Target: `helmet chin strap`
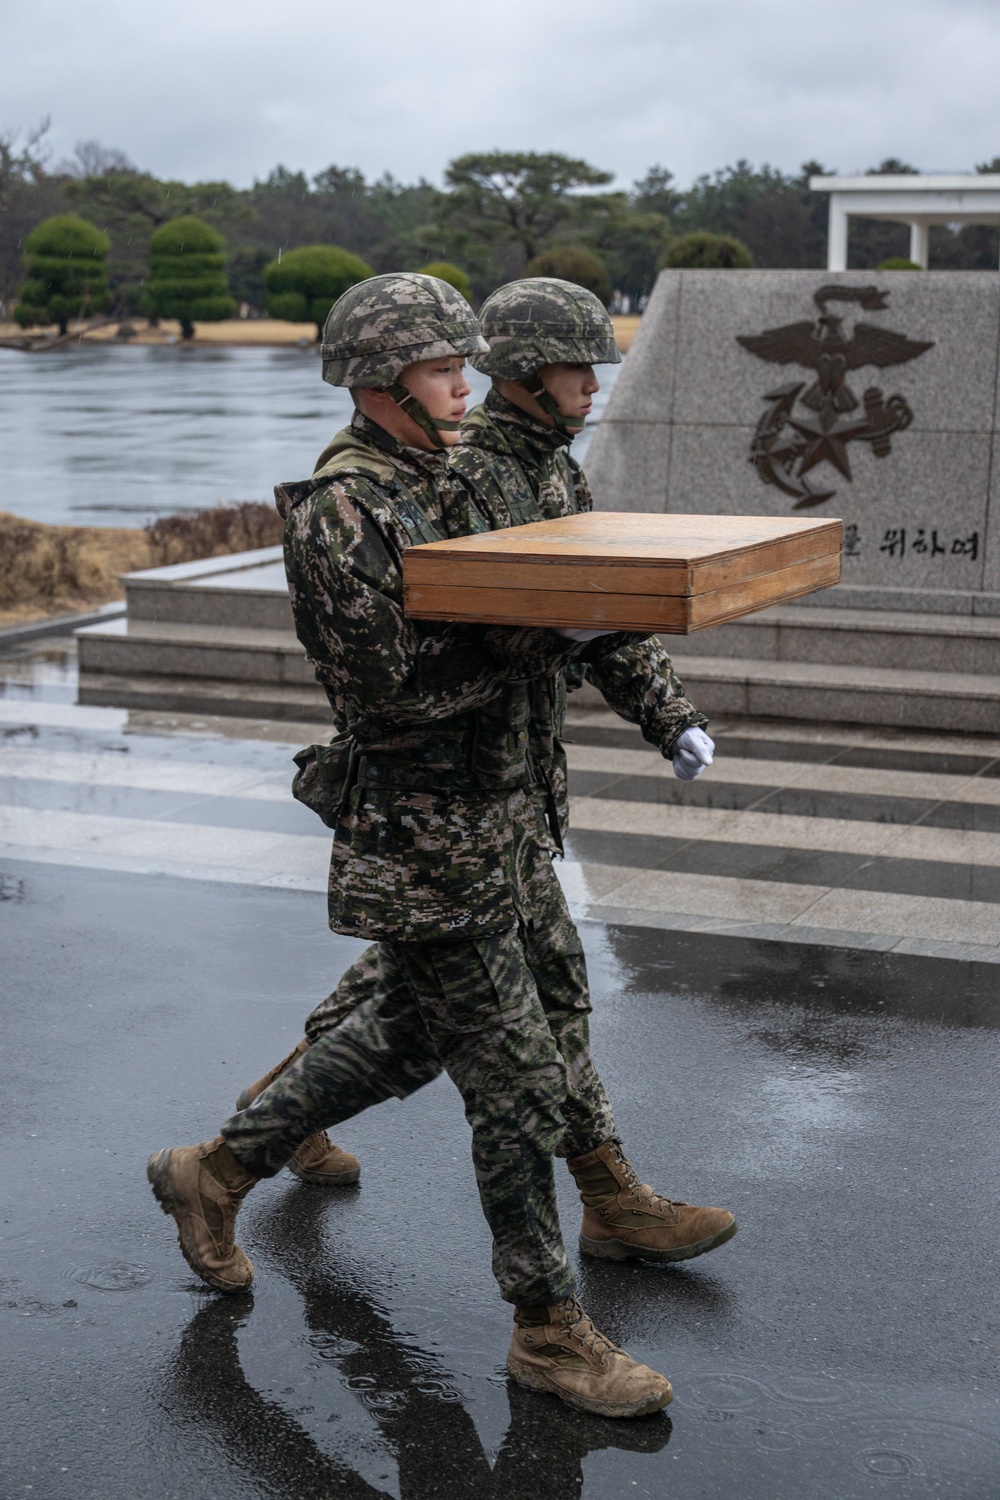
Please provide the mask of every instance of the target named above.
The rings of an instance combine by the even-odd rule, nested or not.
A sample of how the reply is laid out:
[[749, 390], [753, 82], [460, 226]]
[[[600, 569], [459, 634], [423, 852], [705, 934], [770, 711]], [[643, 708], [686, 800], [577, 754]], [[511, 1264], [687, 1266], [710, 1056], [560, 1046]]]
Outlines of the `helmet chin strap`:
[[570, 440], [576, 436], [584, 429], [586, 419], [568, 418], [563, 414], [554, 398], [544, 385], [539, 373], [520, 382], [529, 395], [537, 402], [551, 419], [556, 430]]
[[402, 382], [398, 379], [386, 388], [386, 392], [402, 411], [416, 423], [431, 441], [435, 449], [443, 449], [446, 445], [442, 442], [440, 434], [444, 432], [459, 432], [461, 425], [459, 420], [435, 418], [431, 415], [423, 404]]

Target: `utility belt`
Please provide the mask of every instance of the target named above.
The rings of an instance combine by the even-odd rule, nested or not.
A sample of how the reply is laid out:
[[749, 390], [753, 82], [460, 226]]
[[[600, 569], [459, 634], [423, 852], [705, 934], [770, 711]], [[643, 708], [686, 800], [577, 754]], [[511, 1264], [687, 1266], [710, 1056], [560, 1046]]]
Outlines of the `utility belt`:
[[353, 735], [347, 734], [338, 737], [328, 744], [313, 744], [298, 752], [293, 758], [297, 767], [292, 783], [293, 796], [316, 813], [327, 826], [336, 829], [343, 819], [354, 787], [406, 791], [460, 792], [466, 795], [501, 795], [536, 784], [539, 779], [537, 770], [526, 756], [523, 771], [504, 781], [487, 782], [467, 768], [415, 765], [365, 752]]
[[362, 787], [434, 791], [503, 792], [529, 785], [532, 779], [526, 763], [524, 771], [502, 781], [494, 783], [485, 782], [470, 769], [415, 767], [384, 760], [363, 753], [359, 756], [356, 784]]
[[406, 731], [389, 732], [390, 744], [385, 744], [386, 730], [379, 732], [359, 721], [328, 744], [308, 746], [294, 756], [297, 768], [292, 785], [293, 795], [335, 830], [342, 827], [354, 788], [457, 794], [474, 797], [495, 796], [533, 787], [545, 791], [546, 816], [556, 848], [562, 853], [559, 807], [548, 767], [559, 753], [559, 734], [565, 702], [565, 687], [560, 677], [534, 684], [530, 690], [510, 686], [499, 698], [442, 724], [430, 732], [430, 742], [408, 745]]

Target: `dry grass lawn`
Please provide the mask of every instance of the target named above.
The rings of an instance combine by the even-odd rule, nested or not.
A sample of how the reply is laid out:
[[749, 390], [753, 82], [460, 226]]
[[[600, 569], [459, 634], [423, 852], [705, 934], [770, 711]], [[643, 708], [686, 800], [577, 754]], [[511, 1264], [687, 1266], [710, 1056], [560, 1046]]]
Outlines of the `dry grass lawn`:
[[0, 627], [80, 611], [124, 596], [119, 576], [151, 565], [150, 539], [145, 531], [121, 528], [49, 526], [0, 512]]
[[[190, 342], [195, 346], [270, 346], [309, 345], [315, 342], [315, 325], [308, 323], [289, 323], [274, 319], [238, 319], [196, 325], [196, 337]], [[142, 318], [131, 320], [137, 334], [127, 342], [142, 345], [163, 346], [180, 342], [180, 325], [172, 320], [162, 320], [159, 328], [149, 329]], [[622, 316], [613, 318], [617, 343], [624, 354], [628, 351], [640, 321], [639, 316]], [[82, 341], [89, 343], [117, 343], [117, 323], [82, 333]], [[32, 336], [55, 335], [57, 328], [22, 330], [17, 324], [0, 322], [0, 338], [22, 338], [28, 331]], [[71, 331], [84, 325], [71, 325]]]
[[[309, 323], [291, 323], [269, 319], [236, 319], [213, 323], [196, 324], [196, 337], [190, 342], [195, 346], [273, 346], [311, 344], [315, 341], [316, 325]], [[149, 328], [143, 318], [129, 320], [136, 333], [126, 341], [132, 344], [162, 346], [181, 343], [180, 326], [175, 320], [163, 319], [158, 328]], [[57, 328], [23, 330], [14, 323], [0, 323], [0, 338], [22, 338], [29, 334], [34, 337], [56, 336]], [[88, 343], [117, 343], [118, 324], [112, 323], [83, 333], [80, 341]], [[70, 332], [86, 328], [86, 324], [70, 323]]]
[[282, 523], [275, 509], [261, 502], [248, 502], [160, 518], [142, 530], [121, 528], [52, 526], [0, 512], [0, 627], [78, 612], [124, 597], [120, 576], [141, 569], [233, 553], [273, 545], [282, 539]]

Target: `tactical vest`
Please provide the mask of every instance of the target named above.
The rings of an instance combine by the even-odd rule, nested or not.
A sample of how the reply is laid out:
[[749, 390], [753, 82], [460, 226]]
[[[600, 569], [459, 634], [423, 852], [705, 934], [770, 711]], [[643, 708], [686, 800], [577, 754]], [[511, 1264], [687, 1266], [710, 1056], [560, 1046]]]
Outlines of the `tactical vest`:
[[[424, 726], [376, 724], [350, 713], [340, 735], [328, 746], [312, 746], [299, 753], [295, 793], [335, 827], [337, 808], [355, 785], [417, 790], [502, 792], [531, 785], [541, 777], [529, 748], [530, 704], [527, 685], [505, 686], [496, 698], [478, 709]], [[402, 546], [441, 540], [447, 536], [491, 529], [472, 498], [461, 490], [445, 509], [442, 526], [430, 518], [414, 496], [390, 456], [359, 442], [347, 429], [323, 453], [312, 479], [278, 487], [279, 508], [285, 517], [331, 482], [349, 482], [351, 502], [382, 533], [387, 508], [399, 524]], [[300, 607], [296, 617], [297, 632], [309, 655], [317, 677], [337, 711], [323, 665], [314, 650], [307, 612]]]

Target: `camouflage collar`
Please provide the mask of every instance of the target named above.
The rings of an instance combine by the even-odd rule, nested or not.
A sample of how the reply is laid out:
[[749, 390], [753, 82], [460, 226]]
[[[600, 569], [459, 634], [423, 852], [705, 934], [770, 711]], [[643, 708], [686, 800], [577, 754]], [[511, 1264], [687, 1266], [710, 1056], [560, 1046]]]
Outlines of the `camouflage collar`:
[[442, 452], [426, 453], [403, 445], [384, 429], [356, 411], [349, 427], [337, 433], [318, 458], [313, 474], [309, 480], [281, 484], [275, 487], [276, 504], [280, 515], [286, 520], [292, 507], [300, 503], [333, 479], [348, 473], [360, 474], [391, 488], [397, 487], [397, 474], [418, 485], [450, 488], [454, 481], [448, 472], [446, 454]]
[[515, 455], [536, 464], [562, 449], [568, 448], [572, 440], [567, 434], [536, 419], [508, 400], [495, 389], [490, 389], [481, 409], [492, 421], [483, 423], [484, 428], [492, 427], [500, 431]]
[[403, 444], [385, 429], [359, 411], [355, 411], [351, 425], [351, 433], [365, 444], [376, 448], [391, 458], [395, 463], [416, 471], [423, 477], [429, 476], [433, 479], [439, 479], [447, 467], [445, 450], [426, 451]]

